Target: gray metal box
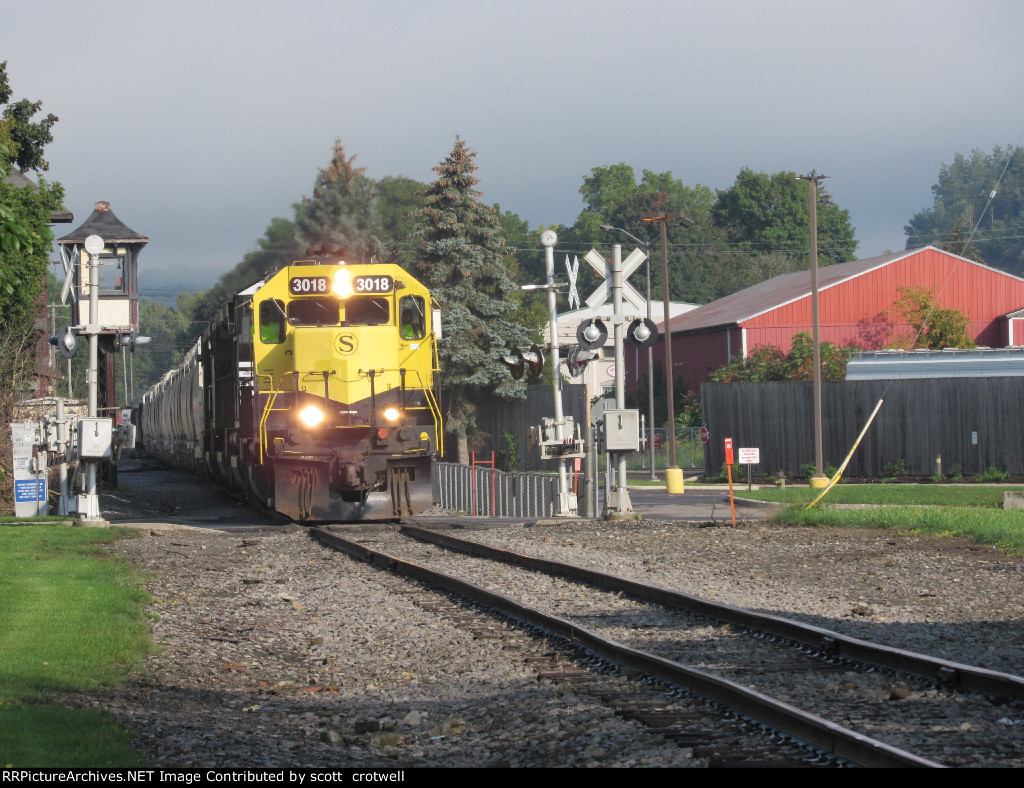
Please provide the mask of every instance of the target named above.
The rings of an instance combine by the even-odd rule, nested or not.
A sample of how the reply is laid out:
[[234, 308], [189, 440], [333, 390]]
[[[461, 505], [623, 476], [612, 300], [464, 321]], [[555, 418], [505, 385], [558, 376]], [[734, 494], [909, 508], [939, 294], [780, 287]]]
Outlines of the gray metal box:
[[112, 446], [113, 424], [111, 418], [96, 418], [82, 418], [78, 424], [78, 436], [79, 458], [89, 460], [112, 459]]
[[639, 411], [634, 409], [610, 409], [604, 411], [606, 450], [613, 452], [631, 452], [639, 450]]

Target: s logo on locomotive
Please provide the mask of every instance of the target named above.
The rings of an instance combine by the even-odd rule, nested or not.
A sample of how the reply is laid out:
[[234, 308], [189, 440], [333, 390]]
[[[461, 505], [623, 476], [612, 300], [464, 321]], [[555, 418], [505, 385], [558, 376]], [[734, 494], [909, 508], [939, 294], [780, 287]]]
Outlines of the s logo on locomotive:
[[354, 353], [357, 347], [357, 341], [355, 335], [351, 333], [341, 333], [336, 337], [335, 344], [335, 350], [340, 355], [350, 355]]

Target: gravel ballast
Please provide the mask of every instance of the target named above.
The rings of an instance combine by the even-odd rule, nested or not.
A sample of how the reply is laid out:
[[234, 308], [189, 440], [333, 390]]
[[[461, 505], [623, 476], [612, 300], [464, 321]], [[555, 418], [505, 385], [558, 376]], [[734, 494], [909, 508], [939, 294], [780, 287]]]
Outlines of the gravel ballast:
[[[418, 605], [406, 581], [325, 550], [294, 525], [236, 532], [136, 523], [138, 538], [118, 541], [110, 551], [149, 572], [155, 652], [122, 688], [67, 697], [65, 703], [105, 708], [138, 732], [138, 745], [152, 766], [513, 766], [703, 766], [705, 762], [639, 724], [621, 719], [602, 698], [636, 692], [639, 683], [603, 674], [583, 688], [538, 677], [526, 659], [551, 650], [544, 642], [515, 631], [493, 639], [478, 637], [449, 618]], [[639, 523], [569, 522], [538, 526], [465, 524], [456, 534], [486, 543], [609, 571], [736, 605], [796, 618], [847, 634], [1011, 673], [1020, 673], [1024, 641], [1024, 561], [958, 540], [861, 529], [818, 529], [751, 522], [735, 527], [643, 520]], [[160, 511], [159, 487], [147, 483], [147, 506]], [[1014, 704], [1003, 708], [1006, 724], [1024, 724]], [[671, 702], [652, 687], [650, 701]], [[452, 521], [422, 517], [422, 525]]]

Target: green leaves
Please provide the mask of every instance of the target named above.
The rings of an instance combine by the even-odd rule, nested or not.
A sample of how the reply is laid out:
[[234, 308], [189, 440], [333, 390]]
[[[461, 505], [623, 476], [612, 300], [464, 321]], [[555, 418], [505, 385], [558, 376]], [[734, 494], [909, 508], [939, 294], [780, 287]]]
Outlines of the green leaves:
[[910, 325], [914, 332], [913, 336], [901, 338], [888, 347], [908, 349], [917, 348], [933, 349], [954, 348], [966, 349], [975, 347], [975, 343], [968, 333], [969, 318], [962, 310], [936, 307], [933, 290], [917, 286], [903, 286], [896, 289], [900, 296], [893, 305]]
[[1019, 147], [1006, 149], [996, 145], [990, 155], [975, 148], [968, 156], [957, 154], [952, 163], [941, 166], [936, 184], [932, 186], [934, 197], [933, 206], [914, 215], [905, 227], [908, 249], [929, 245], [936, 245], [952, 253], [985, 263], [1017, 275], [1024, 273], [1024, 246], [1019, 229], [1024, 223], [1024, 149]]
[[[720, 383], [794, 381], [813, 379], [813, 340], [809, 332], [800, 332], [794, 336], [789, 353], [785, 353], [776, 346], [762, 345], [755, 347], [746, 358], [737, 358], [712, 373], [709, 380]], [[846, 364], [851, 354], [857, 352], [857, 348], [841, 347], [829, 342], [821, 342], [820, 348], [822, 380], [844, 380], [846, 373]]]

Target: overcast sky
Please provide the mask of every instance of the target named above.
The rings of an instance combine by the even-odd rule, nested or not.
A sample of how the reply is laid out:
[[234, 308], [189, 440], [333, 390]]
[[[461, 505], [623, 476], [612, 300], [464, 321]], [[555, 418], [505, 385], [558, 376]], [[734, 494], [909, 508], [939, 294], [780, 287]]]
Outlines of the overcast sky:
[[476, 152], [483, 197], [537, 225], [572, 222], [583, 206], [577, 189], [593, 167], [625, 162], [637, 170], [669, 171], [686, 183], [726, 189], [743, 166], [764, 172], [818, 170], [837, 203], [850, 211], [863, 258], [905, 247], [903, 227], [915, 212], [930, 206], [939, 168], [956, 154], [1022, 143], [1024, 122], [1024, 2], [1017, 0], [748, 1], [682, 2], [388, 0], [355, 3], [344, 0], [184, 0], [147, 2], [111, 0], [6, 0], [0, 31], [0, 60], [6, 60], [15, 99], [43, 100], [43, 112], [58, 114], [45, 177], [62, 183], [76, 223], [55, 228], [60, 236], [86, 219], [97, 200], [109, 200], [119, 219], [151, 240], [139, 259], [142, 292], [165, 290], [172, 281], [203, 289], [240, 261], [275, 216], [292, 217], [291, 205], [310, 192], [317, 170], [328, 163], [336, 138], [374, 178], [400, 174], [429, 183], [459, 134]]

